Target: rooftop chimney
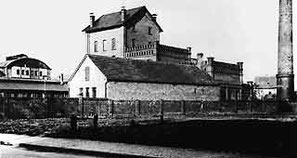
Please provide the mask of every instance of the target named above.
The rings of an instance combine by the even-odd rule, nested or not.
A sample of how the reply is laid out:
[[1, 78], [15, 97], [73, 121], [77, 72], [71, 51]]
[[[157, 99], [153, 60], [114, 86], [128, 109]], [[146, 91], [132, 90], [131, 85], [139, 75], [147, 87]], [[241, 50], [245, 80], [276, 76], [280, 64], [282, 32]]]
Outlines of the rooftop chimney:
[[203, 60], [203, 55], [205, 54], [201, 53], [197, 53], [197, 63], [196, 63], [198, 68], [201, 69], [202, 68]]
[[60, 84], [62, 85], [64, 82], [64, 76], [62, 72], [59, 77]]
[[157, 18], [157, 14], [152, 14], [152, 18], [154, 22], [155, 21], [156, 23]]
[[121, 21], [124, 22], [125, 21], [126, 11], [125, 6], [122, 6], [121, 13]]
[[95, 15], [92, 13], [90, 13], [90, 27], [93, 27], [94, 25], [95, 19]]
[[187, 49], [190, 53], [192, 48], [191, 47], [187, 47]]

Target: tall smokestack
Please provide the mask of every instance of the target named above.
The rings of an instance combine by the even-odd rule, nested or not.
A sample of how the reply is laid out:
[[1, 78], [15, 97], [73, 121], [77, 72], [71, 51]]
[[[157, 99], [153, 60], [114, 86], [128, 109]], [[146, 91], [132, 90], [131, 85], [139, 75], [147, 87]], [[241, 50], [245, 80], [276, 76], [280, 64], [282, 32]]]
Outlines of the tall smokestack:
[[292, 6], [292, 0], [280, 0], [279, 3], [279, 29], [278, 50], [278, 73], [276, 77], [277, 77], [277, 99], [280, 101], [292, 101], [294, 97], [294, 83], [293, 62], [293, 39]]

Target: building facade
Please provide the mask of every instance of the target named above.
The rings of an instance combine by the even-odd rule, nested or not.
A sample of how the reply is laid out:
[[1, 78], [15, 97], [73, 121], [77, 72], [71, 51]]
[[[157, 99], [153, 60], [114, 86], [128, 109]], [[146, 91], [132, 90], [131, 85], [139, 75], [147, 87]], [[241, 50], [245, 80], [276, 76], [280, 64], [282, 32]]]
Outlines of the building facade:
[[30, 58], [27, 55], [21, 54], [7, 57], [5, 61], [0, 63], [0, 70], [1, 74], [0, 81], [0, 97], [21, 97], [19, 98], [26, 97], [30, 98], [43, 97], [68, 97], [68, 89], [67, 85], [63, 84], [59, 81], [51, 80], [51, 68], [46, 64], [38, 59]]
[[255, 77], [255, 82], [254, 80], [255, 86], [255, 94], [257, 99], [262, 100], [276, 100], [277, 90], [277, 81], [276, 77], [272, 76], [257, 76], [259, 77]]
[[194, 64], [200, 69], [206, 72], [212, 77], [214, 81], [220, 84], [221, 90], [221, 100], [241, 100], [244, 98], [242, 97], [243, 91], [243, 63], [241, 62], [237, 62], [236, 64], [228, 63], [220, 61], [215, 60], [214, 57], [208, 57], [205, 61], [203, 54], [204, 53], [198, 53], [196, 59], [192, 59], [192, 63], [196, 63]]
[[193, 100], [218, 101], [220, 97], [220, 87], [214, 83], [210, 76], [196, 67], [148, 61], [125, 59], [94, 55], [85, 55], [85, 56], [69, 80], [70, 92], [70, 97], [102, 98], [105, 98], [117, 100], [158, 100], [162, 99], [167, 100]]
[[125, 8], [118, 12], [104, 15], [97, 19], [96, 20], [93, 14], [90, 15], [90, 25], [86, 27], [83, 31], [86, 37], [86, 43], [87, 53], [90, 54], [100, 55], [104, 56], [125, 58], [143, 60], [148, 60], [161, 62], [178, 63], [185, 63], [190, 61], [191, 55], [191, 48], [179, 48], [160, 44], [160, 35], [163, 31], [159, 24], [157, 22], [157, 16], [149, 12], [145, 6], [126, 10]]

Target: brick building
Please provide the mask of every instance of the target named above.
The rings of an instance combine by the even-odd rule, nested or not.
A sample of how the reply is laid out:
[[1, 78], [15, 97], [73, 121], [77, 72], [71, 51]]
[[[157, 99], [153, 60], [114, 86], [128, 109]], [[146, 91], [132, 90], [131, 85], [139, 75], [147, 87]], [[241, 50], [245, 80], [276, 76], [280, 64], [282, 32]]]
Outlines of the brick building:
[[193, 63], [200, 69], [206, 72], [212, 77], [214, 81], [220, 85], [221, 89], [221, 100], [241, 100], [243, 99], [242, 94], [243, 96], [243, 63], [241, 62], [237, 62], [236, 64], [219, 61], [215, 60], [214, 57], [208, 57], [206, 61], [203, 57], [203, 53], [198, 53], [197, 55], [197, 59], [192, 59], [192, 63]]
[[167, 100], [199, 100], [218, 101], [220, 98], [220, 88], [214, 82], [210, 76], [196, 67], [174, 64], [168, 64], [159, 62], [136, 60], [118, 58], [95, 55], [85, 55], [85, 56], [69, 80], [70, 92], [70, 97], [103, 98], [118, 100], [158, 100], [162, 99]]
[[191, 56], [191, 48], [179, 48], [160, 44], [160, 33], [164, 31], [157, 22], [157, 16], [149, 12], [145, 6], [126, 10], [125, 8], [118, 12], [103, 15], [97, 19], [91, 12], [90, 19], [90, 25], [83, 30], [86, 36], [87, 53], [112, 57], [112, 56], [116, 57], [133, 59], [148, 60], [163, 62], [178, 63], [189, 63]]
[[27, 55], [21, 54], [20, 55], [10, 56], [5, 59], [7, 60], [0, 63], [0, 75], [1, 73], [0, 82], [0, 97], [27, 97], [31, 98], [48, 96], [49, 97], [64, 97], [68, 96], [68, 88], [66, 85], [62, 85], [59, 81], [51, 80], [51, 68], [46, 64], [38, 59], [30, 58]]

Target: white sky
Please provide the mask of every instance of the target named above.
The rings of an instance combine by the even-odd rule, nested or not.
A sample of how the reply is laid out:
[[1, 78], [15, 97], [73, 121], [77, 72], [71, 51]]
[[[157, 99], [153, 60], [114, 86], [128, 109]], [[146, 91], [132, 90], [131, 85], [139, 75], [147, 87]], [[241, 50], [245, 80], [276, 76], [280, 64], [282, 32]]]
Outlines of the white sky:
[[[39, 59], [45, 62], [53, 69], [52, 73], [53, 77], [58, 76], [59, 73], [71, 74], [79, 63], [85, 53], [85, 38], [81, 30], [89, 24], [89, 13], [94, 12], [97, 17], [107, 13], [119, 11], [123, 4], [128, 8], [136, 7], [146, 5], [150, 12], [158, 14], [158, 21], [164, 31], [161, 35], [161, 44], [183, 47], [192, 46], [193, 57], [197, 53], [201, 52], [208, 56], [213, 56], [218, 60], [230, 62], [244, 61], [244, 81], [253, 80], [255, 76], [264, 75], [276, 75], [277, 61], [278, 0], [125, 0], [24, 0], [11, 0], [7, 1], [0, 1], [0, 59], [4, 60], [5, 56], [23, 53], [27, 54], [31, 57]], [[297, 57], [295, 54], [295, 70], [297, 70]], [[294, 10], [297, 11], [297, 3], [294, 3]], [[297, 20], [295, 15], [294, 24]], [[293, 32], [296, 38], [296, 31]]]

